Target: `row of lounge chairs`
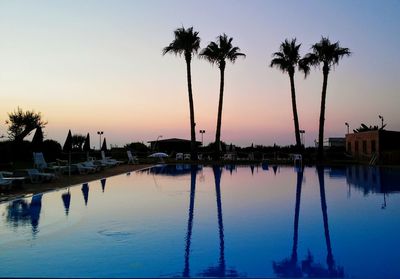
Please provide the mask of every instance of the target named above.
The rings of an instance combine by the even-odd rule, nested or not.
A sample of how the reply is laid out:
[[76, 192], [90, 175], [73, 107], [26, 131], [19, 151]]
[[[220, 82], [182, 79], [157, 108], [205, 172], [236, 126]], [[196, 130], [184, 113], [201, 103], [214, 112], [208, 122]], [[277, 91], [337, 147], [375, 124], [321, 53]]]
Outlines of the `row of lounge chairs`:
[[[125, 162], [105, 156], [105, 152], [101, 150], [101, 159], [97, 160], [89, 157], [87, 161], [78, 163], [68, 164], [68, 161], [57, 160], [57, 162], [51, 163], [47, 163], [42, 152], [34, 152], [33, 154], [34, 168], [30, 169], [20, 169], [13, 172], [0, 172], [0, 189], [9, 189], [16, 184], [21, 184], [25, 181], [32, 183], [40, 183], [53, 181], [61, 174], [69, 174], [73, 173], [84, 174], [96, 173], [103, 169], [119, 165]], [[131, 151], [127, 151], [128, 163], [137, 163], [137, 158], [132, 155]]]

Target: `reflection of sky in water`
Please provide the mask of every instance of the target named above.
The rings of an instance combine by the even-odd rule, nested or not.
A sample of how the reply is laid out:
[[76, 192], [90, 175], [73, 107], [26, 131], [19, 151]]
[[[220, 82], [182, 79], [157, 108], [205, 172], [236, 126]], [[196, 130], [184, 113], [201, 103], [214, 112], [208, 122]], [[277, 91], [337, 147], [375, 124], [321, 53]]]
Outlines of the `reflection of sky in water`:
[[[291, 167], [279, 167], [275, 174], [272, 167], [231, 167], [223, 168], [220, 179], [220, 188], [216, 187], [219, 177], [212, 168], [204, 167], [192, 172], [189, 165], [171, 169], [163, 168], [117, 176], [66, 189], [0, 205], [0, 276], [83, 276], [96, 277], [229, 275], [273, 277], [281, 273], [274, 271], [273, 263], [284, 266], [286, 274], [295, 267], [306, 273], [308, 253], [312, 254], [314, 270], [327, 270], [328, 247], [326, 240], [328, 235], [335, 269], [343, 267], [345, 277], [379, 277], [394, 278], [400, 276], [400, 252], [393, 248], [399, 246], [400, 217], [399, 172], [394, 170], [358, 167], [324, 169], [324, 192], [327, 206], [325, 228], [321, 206], [321, 189], [316, 168], [306, 168], [302, 177]], [[298, 204], [297, 258], [293, 257], [294, 245], [296, 206]]]

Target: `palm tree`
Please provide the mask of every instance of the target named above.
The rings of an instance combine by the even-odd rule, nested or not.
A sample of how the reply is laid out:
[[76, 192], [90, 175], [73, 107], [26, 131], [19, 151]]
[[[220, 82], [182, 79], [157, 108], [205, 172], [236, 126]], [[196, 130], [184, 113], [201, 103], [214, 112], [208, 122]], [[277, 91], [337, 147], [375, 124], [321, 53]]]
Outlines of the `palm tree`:
[[220, 90], [218, 110], [217, 125], [216, 131], [215, 146], [215, 156], [218, 160], [220, 156], [220, 139], [221, 131], [222, 111], [223, 103], [224, 81], [224, 73], [226, 64], [226, 60], [231, 61], [233, 64], [239, 56], [245, 57], [246, 55], [239, 52], [240, 48], [232, 46], [232, 42], [233, 38], [228, 38], [227, 34], [224, 34], [217, 37], [217, 42], [211, 42], [206, 48], [201, 51], [200, 56], [201, 57], [207, 60], [212, 64], [217, 64], [220, 70]]
[[328, 76], [330, 71], [333, 66], [338, 65], [339, 61], [342, 57], [351, 55], [349, 48], [340, 47], [339, 41], [335, 43], [330, 42], [329, 38], [322, 37], [320, 41], [311, 47], [312, 52], [305, 55], [301, 62], [307, 65], [318, 66], [322, 64], [323, 77], [323, 81], [321, 103], [321, 107], [319, 123], [318, 151], [317, 156], [318, 161], [323, 161], [323, 145], [324, 131], [325, 109], [326, 92], [327, 88]]
[[298, 69], [304, 72], [306, 77], [309, 72], [309, 66], [301, 62], [304, 61], [300, 59], [299, 49], [301, 44], [296, 45], [296, 37], [290, 41], [286, 38], [284, 42], [281, 43], [279, 50], [281, 51], [273, 53], [273, 59], [271, 60], [270, 67], [276, 67], [284, 73], [288, 73], [290, 80], [292, 105], [295, 129], [296, 147], [300, 151], [301, 145], [299, 123], [296, 102], [295, 86], [294, 81], [295, 68], [298, 67]]
[[198, 52], [200, 45], [200, 39], [198, 36], [198, 32], [193, 31], [193, 27], [187, 28], [182, 27], [174, 30], [174, 39], [168, 46], [163, 49], [163, 55], [170, 53], [181, 56], [183, 54], [185, 58], [187, 70], [188, 96], [189, 95], [190, 120], [191, 132], [191, 157], [193, 160], [197, 160], [197, 149], [195, 129], [194, 109], [192, 89], [191, 76], [191, 63], [192, 55]]

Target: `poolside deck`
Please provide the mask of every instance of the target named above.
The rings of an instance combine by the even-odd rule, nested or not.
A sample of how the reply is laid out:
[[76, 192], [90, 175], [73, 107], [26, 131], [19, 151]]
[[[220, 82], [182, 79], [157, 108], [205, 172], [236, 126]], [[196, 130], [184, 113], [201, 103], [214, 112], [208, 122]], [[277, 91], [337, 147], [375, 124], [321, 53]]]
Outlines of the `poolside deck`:
[[115, 167], [105, 169], [101, 171], [101, 172], [83, 175], [61, 175], [56, 181], [41, 184], [37, 184], [25, 183], [20, 187], [14, 187], [8, 191], [0, 191], [0, 202], [2, 202], [10, 200], [30, 194], [34, 194], [54, 190], [61, 189], [69, 186], [97, 180], [102, 178], [116, 175], [133, 171], [147, 167], [152, 166], [148, 164], [139, 164], [135, 165], [123, 164]]

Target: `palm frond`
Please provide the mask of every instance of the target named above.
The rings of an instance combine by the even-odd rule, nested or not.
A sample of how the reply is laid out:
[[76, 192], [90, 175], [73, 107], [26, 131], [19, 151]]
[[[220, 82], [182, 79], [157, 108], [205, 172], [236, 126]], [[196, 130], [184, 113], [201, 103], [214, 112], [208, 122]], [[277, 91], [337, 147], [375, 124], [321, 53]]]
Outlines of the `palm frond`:
[[198, 31], [193, 31], [193, 26], [186, 29], [183, 27], [174, 30], [174, 39], [167, 47], [163, 48], [162, 53], [164, 55], [168, 53], [172, 53], [176, 55], [181, 55], [183, 54], [191, 56], [192, 53], [197, 53], [200, 47], [200, 40]]
[[235, 62], [238, 57], [245, 57], [246, 55], [240, 52], [240, 47], [232, 47], [232, 42], [233, 38], [228, 36], [224, 33], [218, 36], [216, 42], [210, 42], [208, 46], [200, 52], [200, 57], [207, 60], [212, 64], [217, 64], [221, 67], [225, 67], [225, 60], [227, 59], [233, 63]]
[[344, 48], [340, 47], [339, 41], [335, 42], [336, 43], [331, 43], [328, 37], [324, 37], [322, 36], [320, 41], [310, 47], [312, 52], [306, 55], [309, 61], [309, 65], [316, 66], [322, 63], [322, 64], [327, 65], [328, 69], [329, 69], [333, 66], [338, 64], [340, 59], [346, 56], [350, 56], [351, 52], [349, 48]]
[[273, 58], [270, 64], [270, 67], [275, 67], [284, 72], [293, 73], [300, 60], [300, 56], [299, 51], [301, 44], [296, 44], [296, 37], [291, 39], [286, 39], [280, 44], [279, 48], [280, 52], [275, 52], [272, 56]]

